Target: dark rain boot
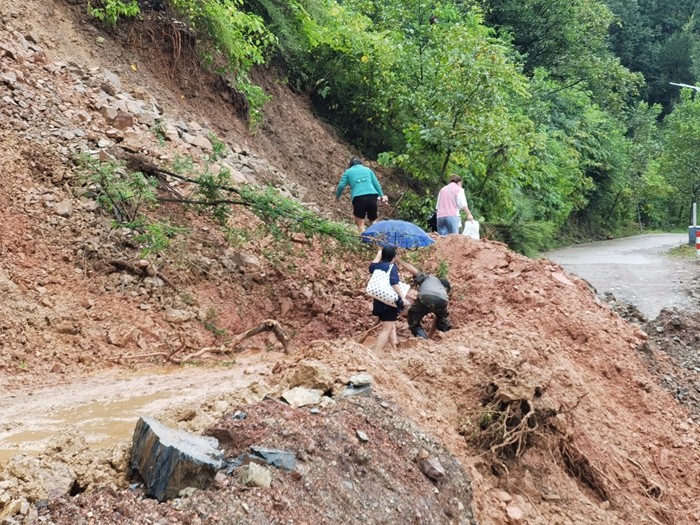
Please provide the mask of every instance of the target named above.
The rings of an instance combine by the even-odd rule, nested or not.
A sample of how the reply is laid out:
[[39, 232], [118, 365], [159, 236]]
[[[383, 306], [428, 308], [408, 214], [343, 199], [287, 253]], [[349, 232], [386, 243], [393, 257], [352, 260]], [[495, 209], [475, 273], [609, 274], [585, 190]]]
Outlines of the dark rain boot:
[[412, 330], [411, 331], [414, 336], [419, 338], [428, 339], [428, 337], [425, 331], [422, 327], [418, 327]]

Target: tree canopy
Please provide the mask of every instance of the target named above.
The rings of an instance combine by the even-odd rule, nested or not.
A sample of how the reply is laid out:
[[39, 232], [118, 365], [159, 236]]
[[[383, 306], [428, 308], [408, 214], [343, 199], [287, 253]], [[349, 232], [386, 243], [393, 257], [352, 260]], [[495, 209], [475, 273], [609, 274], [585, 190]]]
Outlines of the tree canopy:
[[[434, 202], [435, 193], [453, 172], [464, 177], [472, 209], [492, 227], [493, 234], [524, 252], [533, 252], [567, 236], [609, 236], [642, 229], [680, 226], [686, 219], [688, 205], [700, 191], [694, 172], [697, 106], [694, 98], [669, 82], [693, 84], [700, 71], [700, 41], [696, 22], [697, 0], [678, 0], [671, 5], [653, 0], [277, 0], [219, 1], [169, 0], [165, 2], [183, 20], [203, 31], [208, 43], [203, 49], [211, 62], [227, 64], [233, 80], [260, 107], [264, 100], [251, 84], [246, 72], [257, 63], [272, 62], [283, 69], [292, 88], [308, 95], [319, 115], [334, 125], [346, 139], [385, 166], [397, 170], [408, 188], [398, 214], [419, 221]], [[90, 4], [93, 13], [111, 23], [120, 16], [134, 16], [135, 2], [111, 0], [105, 4]]]

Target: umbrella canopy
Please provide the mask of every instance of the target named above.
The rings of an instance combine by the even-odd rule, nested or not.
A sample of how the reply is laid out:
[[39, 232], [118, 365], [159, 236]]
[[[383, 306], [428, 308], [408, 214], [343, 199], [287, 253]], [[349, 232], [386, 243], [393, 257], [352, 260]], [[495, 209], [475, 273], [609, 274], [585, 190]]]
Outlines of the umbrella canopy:
[[424, 247], [433, 244], [434, 240], [423, 230], [414, 224], [406, 221], [396, 220], [384, 220], [374, 224], [366, 229], [361, 236], [362, 241], [369, 244], [376, 244], [380, 246], [393, 246], [408, 249]]

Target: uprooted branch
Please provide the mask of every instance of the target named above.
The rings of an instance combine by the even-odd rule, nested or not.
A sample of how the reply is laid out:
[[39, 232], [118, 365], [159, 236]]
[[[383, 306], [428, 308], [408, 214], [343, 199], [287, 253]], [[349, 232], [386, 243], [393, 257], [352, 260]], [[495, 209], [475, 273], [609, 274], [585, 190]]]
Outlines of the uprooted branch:
[[361, 344], [364, 343], [364, 342], [371, 333], [381, 326], [382, 322], [378, 322], [373, 326], [358, 336], [357, 335], [356, 341]]
[[[537, 423], [531, 420], [535, 413], [534, 411], [530, 410], [520, 418], [516, 416], [516, 420], [519, 419], [518, 423], [511, 427], [505, 424], [502, 429], [501, 437], [501, 441], [491, 446], [490, 452], [496, 453], [502, 449], [511, 448], [514, 450], [513, 457], [519, 457], [525, 449], [529, 435], [538, 428]], [[515, 416], [512, 405], [508, 405], [503, 416], [503, 421], [510, 421]]]
[[257, 326], [246, 331], [227, 341], [216, 347], [205, 347], [197, 350], [191, 354], [180, 357], [177, 356], [181, 349], [170, 353], [162, 352], [155, 352], [147, 354], [127, 354], [119, 357], [118, 362], [123, 361], [146, 359], [154, 357], [163, 357], [168, 361], [177, 364], [182, 364], [207, 355], [208, 354], [227, 354], [237, 347], [243, 340], [263, 332], [271, 331], [282, 345], [285, 353], [289, 353], [290, 350], [289, 345], [290, 339], [278, 321], [269, 319], [262, 322]]
[[[165, 175], [187, 182], [198, 185], [202, 185], [202, 181], [181, 175], [169, 170], [165, 169], [154, 164], [143, 156], [138, 155], [128, 156], [127, 163], [129, 168], [136, 171], [139, 171], [145, 174], [164, 181], [163, 176]], [[235, 194], [240, 195], [240, 190], [234, 187], [226, 185], [221, 185], [221, 189]], [[236, 202], [236, 204], [249, 205], [247, 202]]]

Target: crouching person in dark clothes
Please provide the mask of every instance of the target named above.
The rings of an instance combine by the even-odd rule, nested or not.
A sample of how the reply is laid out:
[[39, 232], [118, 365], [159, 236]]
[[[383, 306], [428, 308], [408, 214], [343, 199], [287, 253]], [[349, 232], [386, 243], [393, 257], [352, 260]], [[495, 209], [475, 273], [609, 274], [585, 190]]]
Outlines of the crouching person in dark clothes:
[[396, 257], [395, 261], [414, 276], [414, 282], [419, 286], [417, 299], [408, 310], [408, 326], [414, 336], [424, 338], [429, 338], [421, 324], [424, 317], [431, 312], [435, 315], [435, 320], [430, 331], [431, 336], [435, 329], [445, 332], [452, 328], [449, 318], [448, 306], [449, 298], [448, 294], [451, 288], [449, 281], [420, 271], [412, 265]]

